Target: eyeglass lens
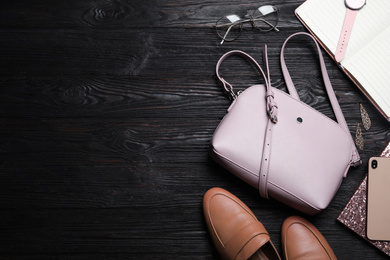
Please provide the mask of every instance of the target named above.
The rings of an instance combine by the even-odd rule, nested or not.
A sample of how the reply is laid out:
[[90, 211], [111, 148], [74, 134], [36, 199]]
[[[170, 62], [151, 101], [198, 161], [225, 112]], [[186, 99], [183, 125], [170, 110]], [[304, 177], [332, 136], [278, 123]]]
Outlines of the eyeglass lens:
[[224, 39], [224, 41], [232, 41], [239, 37], [241, 33], [242, 25], [241, 21], [240, 23], [241, 18], [239, 16], [235, 15], [226, 15], [228, 16], [221, 17], [217, 22], [216, 26], [217, 32], [221, 39]]
[[266, 32], [272, 30], [277, 30], [276, 26], [278, 22], [278, 10], [276, 7], [269, 5], [259, 7], [254, 11], [250, 20], [243, 20], [237, 15], [229, 15], [222, 17], [217, 21], [216, 28], [217, 33], [222, 40], [221, 43], [222, 45], [224, 41], [232, 41], [236, 39], [240, 36], [243, 24], [243, 22], [247, 22], [251, 21], [253, 26], [262, 31]]
[[259, 29], [263, 31], [278, 30], [276, 27], [279, 17], [277, 8], [274, 6], [268, 5], [266, 6], [262, 6], [255, 10], [252, 17], [254, 26]]

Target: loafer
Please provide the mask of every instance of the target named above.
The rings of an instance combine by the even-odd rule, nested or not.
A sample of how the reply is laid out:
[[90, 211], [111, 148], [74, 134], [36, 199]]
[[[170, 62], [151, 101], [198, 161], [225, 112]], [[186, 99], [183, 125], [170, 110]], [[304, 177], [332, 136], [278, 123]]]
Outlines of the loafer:
[[203, 200], [203, 208], [205, 220], [213, 242], [222, 259], [267, 259], [272, 260], [276, 259], [280, 260], [280, 257], [273, 244], [270, 239], [270, 236], [262, 224], [257, 219], [253, 213], [244, 203], [231, 193], [221, 188], [212, 188], [205, 193]]
[[283, 222], [281, 234], [282, 244], [284, 259], [289, 260], [309, 259], [312, 260], [327, 260], [331, 259], [333, 260], [337, 259], [333, 251], [328, 243], [321, 233], [310, 222], [305, 219], [301, 217], [295, 216], [291, 216]]

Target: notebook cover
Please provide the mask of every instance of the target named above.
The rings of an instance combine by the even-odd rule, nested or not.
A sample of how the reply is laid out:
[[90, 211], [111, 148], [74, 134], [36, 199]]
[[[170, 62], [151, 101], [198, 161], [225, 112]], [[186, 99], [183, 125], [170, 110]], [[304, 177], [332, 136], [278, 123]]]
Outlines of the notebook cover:
[[[386, 254], [390, 256], [390, 241], [377, 241], [369, 240], [366, 235], [366, 212], [367, 190], [367, 174], [345, 207], [337, 218], [337, 220], [362, 237], [382, 251]], [[390, 142], [380, 156], [385, 157], [390, 157]]]

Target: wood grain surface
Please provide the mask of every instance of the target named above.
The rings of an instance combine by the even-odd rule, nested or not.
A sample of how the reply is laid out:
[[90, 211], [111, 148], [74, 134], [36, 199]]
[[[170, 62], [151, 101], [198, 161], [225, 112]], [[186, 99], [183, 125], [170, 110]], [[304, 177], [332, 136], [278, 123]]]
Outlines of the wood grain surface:
[[[259, 61], [263, 59], [262, 48], [267, 43], [272, 86], [286, 91], [279, 59], [280, 49], [285, 39], [293, 32], [306, 31], [294, 15], [294, 11], [303, 1], [268, 1], [280, 9], [279, 32], [260, 33], [250, 28], [245, 29], [238, 40], [220, 46], [213, 26], [221, 15], [235, 13], [241, 15], [260, 6], [258, 1], [97, 0], [76, 1], [4, 0], [0, 12], [0, 156], [0, 259], [219, 259], [204, 222], [202, 208], [202, 196], [209, 188], [217, 186], [227, 189], [247, 204], [270, 233], [273, 242], [281, 254], [280, 231], [283, 220], [289, 216], [300, 213], [276, 201], [260, 198], [257, 191], [216, 164], [208, 155], [211, 136], [230, 104], [215, 76], [215, 65], [222, 54], [233, 49], [243, 50]], [[363, 103], [372, 120], [372, 128], [362, 131], [366, 147], [360, 153], [364, 164], [350, 170], [334, 199], [326, 210], [314, 217], [306, 216], [324, 235], [339, 259], [386, 259], [384, 254], [336, 221], [337, 217], [367, 172], [367, 162], [370, 157], [379, 155], [390, 140], [390, 125], [330, 58], [323, 52], [327, 68], [337, 97], [353, 137], [360, 119], [359, 103]], [[303, 38], [298, 38], [287, 45], [286, 62], [302, 100], [329, 117], [334, 118], [323, 84], [313, 43]], [[222, 64], [221, 73], [238, 90], [263, 81], [255, 69], [241, 59], [233, 57]]]

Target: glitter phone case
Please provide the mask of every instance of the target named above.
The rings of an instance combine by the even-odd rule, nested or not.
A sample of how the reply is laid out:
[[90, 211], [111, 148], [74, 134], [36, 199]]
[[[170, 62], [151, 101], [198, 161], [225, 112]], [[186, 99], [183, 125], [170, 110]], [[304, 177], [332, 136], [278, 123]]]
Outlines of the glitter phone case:
[[[366, 212], [367, 190], [367, 177], [366, 175], [347, 204], [337, 218], [338, 221], [343, 224], [357, 234], [382, 251], [386, 254], [390, 256], [390, 242], [388, 241], [369, 240], [366, 235]], [[380, 156], [383, 157], [390, 157], [390, 142]]]

